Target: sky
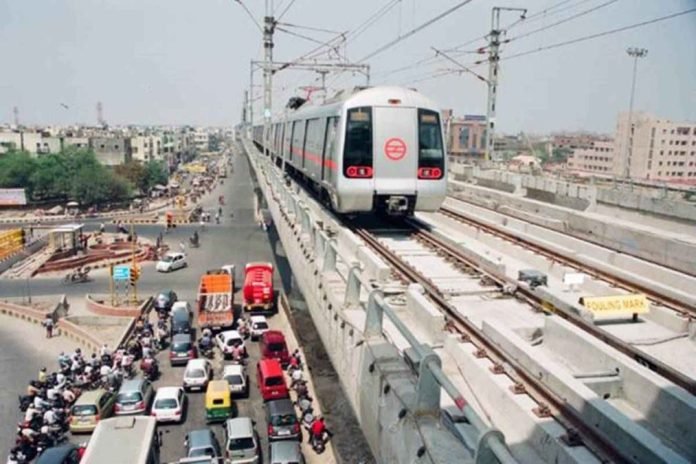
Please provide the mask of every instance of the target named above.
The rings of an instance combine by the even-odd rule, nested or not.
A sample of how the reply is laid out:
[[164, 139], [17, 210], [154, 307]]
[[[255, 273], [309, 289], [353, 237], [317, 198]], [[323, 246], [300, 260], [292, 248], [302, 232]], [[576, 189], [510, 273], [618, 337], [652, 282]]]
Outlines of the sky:
[[[437, 22], [367, 60], [360, 61], [382, 46], [457, 4], [458, 0], [273, 0], [276, 17], [292, 2], [275, 32], [274, 59], [290, 62], [318, 45], [307, 38], [321, 42], [338, 37], [337, 32], [348, 32], [348, 41], [337, 49], [343, 59], [370, 65], [371, 83], [414, 87], [457, 115], [486, 113], [487, 85], [469, 72], [444, 74], [463, 65], [486, 78], [488, 64], [473, 64], [486, 56], [473, 53], [487, 43], [484, 37], [491, 28], [491, 6], [527, 7], [527, 19], [520, 22], [518, 12], [502, 12], [501, 23], [510, 42], [502, 45], [498, 93], [497, 130], [508, 133], [588, 130], [609, 133], [614, 130], [617, 113], [628, 110], [633, 62], [625, 51], [630, 46], [648, 49], [648, 56], [639, 60], [634, 109], [677, 121], [696, 121], [696, 13], [578, 43], [507, 59], [515, 54], [694, 8], [696, 0], [473, 0]], [[13, 107], [18, 107], [21, 124], [53, 124], [96, 123], [96, 102], [103, 103], [104, 118], [111, 124], [180, 124], [230, 126], [240, 121], [244, 90], [249, 88], [250, 61], [262, 58], [261, 33], [243, 7], [233, 0], [0, 0], [0, 124], [13, 122]], [[274, 112], [282, 108], [290, 96], [306, 94], [299, 87], [320, 84], [318, 74], [287, 69], [274, 76]], [[328, 92], [365, 83], [364, 77], [347, 73], [327, 75]], [[256, 20], [261, 21], [265, 10], [263, 0], [242, 0]], [[469, 42], [457, 52], [447, 51], [459, 64], [436, 58], [431, 46], [442, 51]], [[390, 6], [387, 12], [359, 35], [354, 31], [381, 8]], [[326, 52], [316, 60], [336, 59], [336, 52]], [[592, 8], [590, 12], [554, 26], [558, 22]], [[255, 114], [261, 116], [260, 98], [256, 103]], [[255, 84], [261, 84], [261, 72], [255, 73]], [[325, 29], [332, 32], [304, 29], [297, 26]]]

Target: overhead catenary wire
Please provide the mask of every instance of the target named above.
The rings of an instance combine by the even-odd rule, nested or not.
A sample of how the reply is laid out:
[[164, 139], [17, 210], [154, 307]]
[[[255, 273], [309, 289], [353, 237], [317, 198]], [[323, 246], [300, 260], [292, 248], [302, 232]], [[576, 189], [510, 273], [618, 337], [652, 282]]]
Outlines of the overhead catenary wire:
[[290, 0], [290, 1], [287, 5], [278, 16], [277, 15], [276, 21], [280, 21], [284, 15], [288, 12], [288, 10], [292, 7], [296, 0]]
[[257, 20], [252, 13], [244, 3], [240, 0], [232, 0], [234, 1], [241, 5], [247, 14], [254, 23], [259, 30], [263, 33], [263, 29], [259, 22]]
[[452, 7], [439, 14], [416, 27], [412, 29], [403, 35], [381, 46], [361, 59], [356, 62], [361, 63], [381, 53], [407, 38], [408, 38], [456, 11], [471, 2], [473, 0], [465, 0], [458, 3]]
[[691, 13], [696, 12], [696, 8], [691, 8], [683, 11], [663, 16], [621, 27], [560, 42], [509, 55], [500, 58], [501, 61], [525, 56], [547, 50], [553, 49], [602, 37], [629, 30], [645, 26], [681, 16]]
[[346, 34], [346, 31], [340, 31], [332, 30], [321, 28], [310, 26], [306, 26], [289, 23], [276, 21], [276, 25], [282, 26], [302, 29], [333, 34]]

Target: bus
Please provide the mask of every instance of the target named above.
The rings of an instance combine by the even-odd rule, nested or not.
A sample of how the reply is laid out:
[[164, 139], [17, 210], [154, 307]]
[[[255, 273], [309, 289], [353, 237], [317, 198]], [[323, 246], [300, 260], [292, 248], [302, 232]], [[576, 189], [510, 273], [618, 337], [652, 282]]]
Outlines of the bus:
[[93, 433], [80, 464], [160, 464], [160, 441], [156, 430], [157, 426], [156, 419], [148, 416], [121, 416], [100, 421]]

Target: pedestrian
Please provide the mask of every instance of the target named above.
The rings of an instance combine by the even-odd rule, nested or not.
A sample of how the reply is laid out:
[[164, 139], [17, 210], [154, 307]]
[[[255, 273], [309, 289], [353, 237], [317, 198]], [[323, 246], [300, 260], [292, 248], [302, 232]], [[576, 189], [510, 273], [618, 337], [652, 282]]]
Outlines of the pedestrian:
[[186, 248], [184, 242], [182, 241], [180, 241], [179, 246], [181, 253], [185, 253]]
[[42, 324], [46, 330], [46, 338], [52, 338], [53, 329], [54, 323], [51, 313], [47, 313], [45, 318]]
[[100, 225], [100, 233], [105, 233], [106, 227], [105, 229], [105, 225], [106, 224], [102, 223]]

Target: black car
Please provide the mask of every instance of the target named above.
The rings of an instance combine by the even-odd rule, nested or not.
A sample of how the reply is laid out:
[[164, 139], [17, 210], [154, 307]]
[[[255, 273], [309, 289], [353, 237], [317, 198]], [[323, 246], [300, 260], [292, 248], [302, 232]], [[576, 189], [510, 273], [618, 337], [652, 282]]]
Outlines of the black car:
[[167, 289], [159, 293], [154, 300], [154, 310], [159, 311], [165, 310], [167, 311], [171, 310], [172, 305], [177, 301], [177, 296], [175, 292], [171, 289]]
[[173, 336], [170, 351], [169, 359], [172, 366], [177, 365], [186, 365], [190, 359], [194, 359], [197, 358], [197, 350], [194, 343], [189, 335], [185, 334], [178, 334]]
[[80, 460], [78, 453], [78, 447], [73, 444], [70, 443], [46, 449], [39, 457], [36, 461], [36, 464], [79, 464]]
[[171, 324], [170, 328], [171, 336], [178, 334], [192, 334], [193, 330], [192, 325], [192, 314], [187, 304], [179, 303], [171, 310]]

